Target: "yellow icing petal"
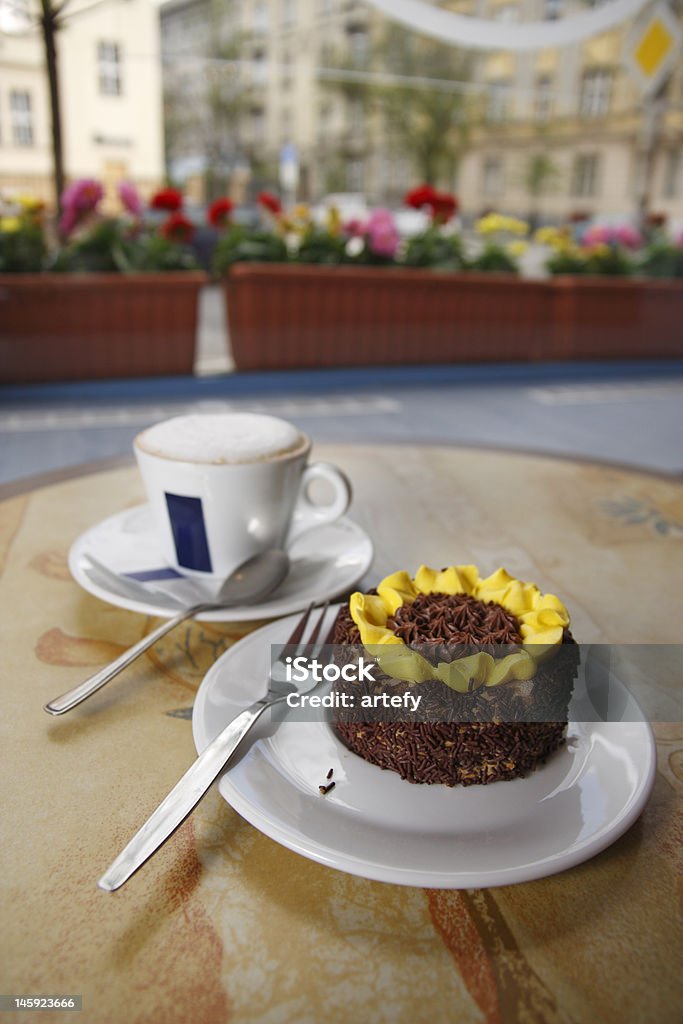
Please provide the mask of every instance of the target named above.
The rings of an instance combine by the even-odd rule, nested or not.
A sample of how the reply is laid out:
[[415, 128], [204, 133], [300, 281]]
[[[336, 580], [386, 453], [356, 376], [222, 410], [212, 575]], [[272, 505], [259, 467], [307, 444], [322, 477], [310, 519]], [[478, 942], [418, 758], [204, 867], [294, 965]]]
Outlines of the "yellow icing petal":
[[413, 602], [419, 591], [406, 571], [399, 571], [385, 578], [378, 586], [378, 593], [387, 608], [387, 617], [394, 614], [396, 610], [404, 604]]
[[479, 594], [486, 594], [494, 592], [503, 592], [514, 579], [505, 569], [501, 567], [488, 577], [479, 581], [477, 589]]
[[539, 595], [539, 599], [536, 603], [536, 611], [551, 610], [556, 613], [560, 621], [566, 626], [569, 624], [569, 616], [563, 603], [554, 594]]
[[501, 659], [494, 659], [494, 665], [486, 682], [486, 686], [495, 686], [513, 680], [524, 680], [531, 679], [536, 673], [536, 664], [532, 656], [526, 651], [521, 651], [507, 656]]
[[443, 593], [451, 595], [461, 593], [472, 594], [478, 578], [478, 572], [475, 566], [469, 565], [452, 566], [443, 570], [435, 570], [423, 565], [415, 573], [415, 586], [418, 592], [425, 594], [438, 593]]
[[514, 615], [519, 617], [532, 610], [539, 595], [539, 592], [533, 584], [524, 583], [518, 580], [513, 580], [506, 589], [503, 598], [503, 606]]
[[530, 654], [538, 660], [537, 656], [543, 656], [541, 649], [550, 646], [554, 646], [561, 643], [563, 634], [563, 627], [560, 626], [542, 631], [535, 629], [532, 630], [523, 624], [520, 629], [525, 648], [529, 650]]
[[435, 677], [435, 669], [426, 659], [406, 646], [400, 639], [394, 636], [393, 639], [394, 643], [388, 642], [381, 647], [366, 645], [366, 649], [376, 661], [382, 671], [388, 676], [410, 682], [424, 682]]
[[352, 619], [359, 628], [362, 644], [389, 642], [388, 638], [398, 639], [386, 626], [388, 615], [385, 604], [379, 596], [373, 595], [368, 595], [357, 592], [352, 594], [349, 603], [349, 608]]

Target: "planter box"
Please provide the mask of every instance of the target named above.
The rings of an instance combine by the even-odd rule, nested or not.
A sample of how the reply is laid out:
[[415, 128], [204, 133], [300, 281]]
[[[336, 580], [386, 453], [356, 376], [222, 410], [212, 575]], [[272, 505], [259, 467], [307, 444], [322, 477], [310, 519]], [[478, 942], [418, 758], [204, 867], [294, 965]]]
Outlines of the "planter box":
[[553, 296], [552, 313], [554, 328], [553, 348], [559, 358], [584, 360], [599, 359], [677, 358], [683, 356], [683, 282], [679, 281], [577, 276], [554, 278], [551, 283]]
[[226, 281], [226, 300], [231, 347], [237, 370], [427, 363], [536, 360], [548, 358], [551, 294], [546, 282], [520, 280], [512, 275], [444, 273], [430, 270], [401, 268], [289, 265], [245, 263], [233, 266]]
[[45, 273], [0, 275], [0, 382], [28, 382], [180, 374], [189, 374], [193, 372], [199, 293], [207, 277], [198, 271], [156, 274], [124, 275], [98, 273], [79, 275]]

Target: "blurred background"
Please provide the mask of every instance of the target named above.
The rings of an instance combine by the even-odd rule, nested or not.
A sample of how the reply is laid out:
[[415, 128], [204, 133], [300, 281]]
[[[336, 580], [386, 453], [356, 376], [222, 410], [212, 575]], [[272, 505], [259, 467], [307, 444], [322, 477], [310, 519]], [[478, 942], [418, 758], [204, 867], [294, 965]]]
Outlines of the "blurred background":
[[[654, 213], [683, 229], [683, 66], [679, 50], [680, 4], [662, 3], [673, 23], [668, 36], [645, 37], [649, 5], [577, 0], [467, 0], [427, 5], [511, 29], [539, 23], [572, 25], [598, 7], [638, 9], [609, 29], [565, 45], [528, 50], [459, 47], [420, 33], [387, 15], [385, 7], [361, 0], [87, 0], [0, 0], [0, 190], [30, 192], [55, 205], [54, 148], [56, 140], [66, 181], [89, 176], [103, 181], [113, 207], [119, 181], [133, 181], [145, 196], [166, 182], [183, 188], [196, 218], [215, 197], [228, 194], [249, 219], [258, 190], [276, 187], [284, 198], [320, 205], [333, 196], [344, 213], [376, 204], [398, 209], [407, 189], [425, 181], [458, 193], [463, 224], [491, 209], [530, 219], [533, 225], [599, 217], [601, 221], [628, 222]], [[60, 110], [60, 138], [55, 140], [50, 117], [57, 96]], [[403, 228], [409, 233], [418, 215], [405, 210]]]

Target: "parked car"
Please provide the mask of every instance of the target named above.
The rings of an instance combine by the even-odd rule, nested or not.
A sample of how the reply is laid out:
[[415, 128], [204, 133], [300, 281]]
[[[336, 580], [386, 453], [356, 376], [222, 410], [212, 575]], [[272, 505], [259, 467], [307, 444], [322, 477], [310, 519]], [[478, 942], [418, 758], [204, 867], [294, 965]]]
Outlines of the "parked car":
[[318, 203], [313, 206], [311, 212], [314, 221], [319, 224], [324, 224], [330, 209], [334, 207], [339, 213], [343, 223], [353, 220], [364, 220], [370, 214], [370, 208], [364, 196], [358, 193], [333, 193], [327, 195]]

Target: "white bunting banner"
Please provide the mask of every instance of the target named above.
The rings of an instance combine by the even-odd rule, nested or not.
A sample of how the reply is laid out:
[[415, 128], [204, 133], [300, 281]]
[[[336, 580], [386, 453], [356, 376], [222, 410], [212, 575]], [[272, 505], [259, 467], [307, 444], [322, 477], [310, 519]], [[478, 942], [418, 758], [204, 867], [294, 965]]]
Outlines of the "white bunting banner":
[[460, 47], [487, 50], [528, 51], [565, 46], [605, 31], [634, 17], [650, 0], [612, 0], [584, 13], [553, 21], [516, 23], [491, 21], [462, 15], [435, 7], [423, 0], [364, 0], [388, 17], [420, 33]]

